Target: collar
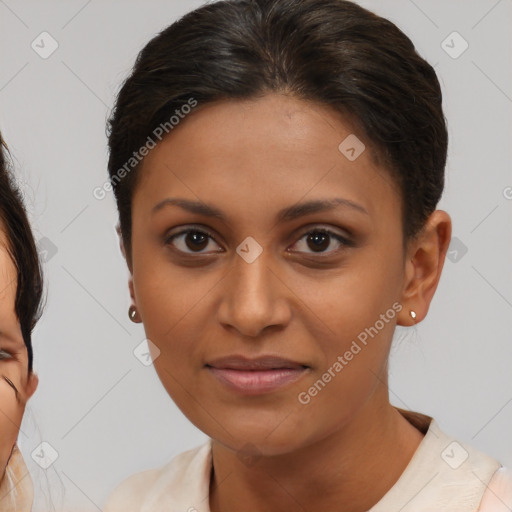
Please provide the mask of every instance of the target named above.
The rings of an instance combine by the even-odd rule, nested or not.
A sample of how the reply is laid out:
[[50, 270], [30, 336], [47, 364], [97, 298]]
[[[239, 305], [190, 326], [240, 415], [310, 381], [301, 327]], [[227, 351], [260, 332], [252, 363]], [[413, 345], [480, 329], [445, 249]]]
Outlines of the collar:
[[29, 472], [22, 455], [16, 443], [15, 443], [8, 463], [4, 474], [0, 482], [0, 512], [30, 512], [32, 508], [34, 492], [33, 487], [33, 483]]
[[[422, 414], [398, 409], [401, 414], [425, 435], [405, 470], [395, 484], [369, 512], [388, 512], [395, 509], [404, 512], [454, 512], [473, 512], [477, 510], [487, 485], [495, 472], [500, 466], [499, 462], [468, 445], [444, 433], [434, 419]], [[203, 444], [176, 456], [166, 465], [160, 469], [147, 471], [133, 476], [118, 487], [107, 503], [104, 512], [120, 512], [128, 509], [143, 512], [176, 512], [180, 511], [211, 512], [209, 506], [209, 490], [212, 467], [212, 439]]]
[[473, 512], [477, 510], [488, 484], [496, 470], [501, 466], [499, 462], [469, 445], [459, 441], [442, 431], [436, 421], [431, 417], [397, 408], [401, 414], [422, 432], [427, 427], [425, 435], [406, 468], [395, 484], [369, 512], [389, 512], [389, 510], [399, 510], [403, 512], [450, 512], [454, 510], [458, 512]]

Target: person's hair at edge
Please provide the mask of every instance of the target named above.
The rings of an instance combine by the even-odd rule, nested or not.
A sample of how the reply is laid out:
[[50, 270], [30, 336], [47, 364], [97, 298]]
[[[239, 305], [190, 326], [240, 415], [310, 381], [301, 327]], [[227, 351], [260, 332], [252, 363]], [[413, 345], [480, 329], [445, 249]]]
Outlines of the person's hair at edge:
[[29, 223], [21, 194], [17, 186], [6, 157], [9, 151], [0, 133], [0, 218], [3, 224], [9, 246], [6, 248], [15, 266], [17, 273], [17, 284], [15, 302], [15, 312], [19, 321], [24, 342], [27, 348], [28, 360], [28, 373], [32, 373], [33, 365], [32, 332], [42, 313], [43, 277], [40, 261], [35, 241]]
[[118, 207], [121, 233], [129, 266], [131, 259], [131, 200], [138, 181], [137, 166], [120, 179], [116, 175], [157, 126], [166, 120], [192, 96], [200, 106], [224, 99], [252, 99], [274, 92], [325, 105], [351, 119], [366, 138], [374, 161], [387, 170], [401, 193], [404, 243], [418, 235], [430, 214], [434, 211], [443, 191], [448, 139], [440, 85], [433, 67], [417, 53], [411, 40], [391, 22], [349, 1], [341, 0], [226, 0], [205, 5], [187, 14], [154, 37], [139, 54], [131, 74], [123, 84], [107, 128], [110, 154], [108, 168]]

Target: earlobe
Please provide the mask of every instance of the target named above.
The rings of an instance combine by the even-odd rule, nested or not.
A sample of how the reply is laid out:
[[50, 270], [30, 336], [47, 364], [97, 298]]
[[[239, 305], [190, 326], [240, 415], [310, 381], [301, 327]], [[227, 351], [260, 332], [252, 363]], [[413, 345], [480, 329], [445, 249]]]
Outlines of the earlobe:
[[139, 323], [143, 322], [137, 309], [135, 295], [134, 290], [133, 277], [134, 276], [130, 275], [129, 280], [129, 287], [131, 302], [131, 304], [128, 311], [128, 315], [131, 321], [135, 323]]
[[126, 252], [122, 235], [119, 222], [116, 226], [116, 231], [118, 235], [120, 248], [122, 254], [124, 258], [127, 263], [128, 269], [130, 273], [128, 284], [129, 288], [129, 292], [131, 300], [131, 304], [129, 308], [128, 315], [131, 320], [136, 323], [140, 323], [141, 321], [140, 317], [137, 312], [133, 280], [132, 270], [130, 266], [129, 262], [126, 256]]
[[[451, 218], [445, 211], [436, 210], [428, 218], [423, 230], [412, 243], [409, 250], [404, 271], [404, 289], [401, 302], [404, 307], [398, 318], [398, 324], [406, 326], [414, 325], [426, 317], [430, 304], [438, 285], [451, 237]], [[410, 310], [415, 312], [415, 317], [411, 314]]]
[[131, 304], [128, 311], [128, 315], [131, 321], [135, 323], [140, 323], [143, 322], [137, 309], [137, 303], [135, 295], [134, 287], [134, 283], [132, 271], [129, 267], [130, 273], [128, 283], [129, 291], [131, 302]]
[[133, 277], [131, 273], [128, 282], [129, 291], [132, 304], [132, 305], [136, 306], [136, 303], [134, 289]]

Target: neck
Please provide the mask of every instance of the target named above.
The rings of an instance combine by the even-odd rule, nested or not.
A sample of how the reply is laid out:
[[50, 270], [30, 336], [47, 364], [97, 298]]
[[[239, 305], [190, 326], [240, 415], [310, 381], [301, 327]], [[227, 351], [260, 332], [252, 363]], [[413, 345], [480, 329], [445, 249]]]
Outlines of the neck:
[[250, 467], [242, 463], [235, 452], [215, 441], [212, 445], [213, 469], [210, 490], [210, 512], [221, 512], [240, 508], [241, 503], [251, 503], [250, 512], [279, 512], [285, 509], [322, 510], [339, 510], [345, 512], [362, 512], [368, 510], [379, 501], [396, 482], [406, 467], [423, 438], [423, 434], [408, 422], [388, 401], [386, 396], [386, 401], [380, 406], [376, 400], [370, 400], [346, 425], [320, 441], [283, 455], [259, 458], [256, 464]]

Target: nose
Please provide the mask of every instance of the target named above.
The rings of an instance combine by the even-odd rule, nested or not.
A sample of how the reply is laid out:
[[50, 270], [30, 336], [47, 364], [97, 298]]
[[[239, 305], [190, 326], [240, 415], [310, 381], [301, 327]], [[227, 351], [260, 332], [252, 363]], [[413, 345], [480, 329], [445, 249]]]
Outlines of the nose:
[[257, 259], [249, 263], [236, 254], [230, 271], [223, 281], [222, 296], [218, 311], [218, 321], [226, 328], [236, 329], [241, 335], [254, 338], [260, 336], [265, 328], [269, 331], [272, 327], [276, 329], [284, 328], [289, 322], [291, 316], [289, 296], [292, 293], [276, 270], [265, 251]]

